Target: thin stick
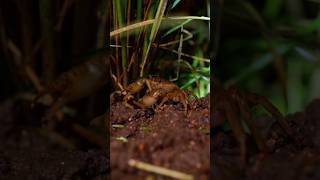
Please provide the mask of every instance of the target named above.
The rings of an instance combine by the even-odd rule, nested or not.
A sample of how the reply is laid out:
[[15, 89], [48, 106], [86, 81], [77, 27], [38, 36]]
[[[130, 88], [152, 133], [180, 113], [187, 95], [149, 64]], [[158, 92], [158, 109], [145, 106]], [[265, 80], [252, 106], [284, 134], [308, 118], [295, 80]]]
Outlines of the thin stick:
[[183, 26], [181, 26], [180, 39], [178, 50], [178, 64], [176, 72], [176, 77], [172, 79], [171, 80], [171, 81], [175, 81], [178, 80], [180, 71], [181, 54], [182, 53], [183, 37]]
[[22, 55], [21, 50], [9, 39], [7, 43], [7, 46], [9, 50], [10, 50], [13, 55], [14, 59], [13, 57], [16, 66], [22, 66], [22, 59], [21, 61]]
[[128, 162], [129, 165], [138, 169], [154, 173], [166, 176], [173, 178], [184, 180], [192, 180], [194, 179], [193, 176], [188, 174], [173, 170], [172, 170], [158, 166], [153, 165], [136, 160], [132, 159], [131, 158]]
[[[128, 3], [127, 7], [128, 5], [127, 10], [127, 25], [130, 25], [131, 20], [130, 22], [131, 7], [131, 0], [128, 0], [127, 3]], [[129, 33], [127, 30], [127, 35], [126, 39], [127, 37], [126, 43], [128, 47], [129, 45]], [[129, 50], [127, 47], [126, 50], [127, 56], [130, 56], [129, 51]], [[129, 71], [129, 67], [127, 70], [127, 74]], [[123, 71], [125, 71], [124, 69]]]
[[38, 77], [31, 67], [28, 65], [25, 66], [25, 71], [26, 75], [30, 78], [29, 79], [32, 83], [38, 92], [42, 92], [44, 89], [44, 87], [42, 86]]
[[[192, 38], [193, 36], [193, 34], [188, 31], [184, 29], [182, 29], [181, 32], [186, 33], [188, 36], [187, 37], [182, 39], [182, 41], [186, 41]], [[175, 44], [180, 43], [180, 39], [178, 40], [171, 41], [167, 43], [159, 44], [159, 47], [162, 47], [171, 45]]]
[[[185, 53], [181, 53], [181, 55], [186, 57], [193, 58], [193, 59], [205, 62], [210, 62], [210, 59], [206, 58], [199, 57], [197, 56], [193, 56]], [[166, 47], [159, 47], [165, 50], [171, 51], [172, 52], [178, 54], [178, 51], [170, 49]]]
[[[116, 56], [115, 58], [116, 62], [115, 60], [116, 68], [116, 74], [119, 79], [120, 79], [120, 74], [121, 74], [120, 70], [119, 55], [119, 51], [117, 47], [115, 54], [117, 54], [114, 56]], [[117, 17], [116, 4], [115, 0], [112, 1], [113, 11], [112, 10], [113, 17], [114, 27], [118, 27], [118, 22], [116, 18]], [[115, 36], [115, 42], [117, 46], [119, 43], [119, 36]]]

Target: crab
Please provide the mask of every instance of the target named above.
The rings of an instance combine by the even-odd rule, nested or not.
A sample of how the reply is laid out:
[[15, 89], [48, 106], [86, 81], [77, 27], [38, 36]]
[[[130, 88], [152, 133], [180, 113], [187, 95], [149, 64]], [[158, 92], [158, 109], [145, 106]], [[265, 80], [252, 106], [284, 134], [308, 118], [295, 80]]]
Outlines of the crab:
[[[155, 109], [162, 107], [166, 102], [170, 101], [183, 104], [185, 115], [188, 111], [188, 103], [187, 99], [189, 94], [183, 90], [182, 90], [175, 84], [173, 82], [156, 77], [152, 77], [150, 78], [142, 78], [130, 84], [124, 89], [120, 84], [119, 86], [121, 90], [120, 94], [124, 96], [123, 101], [124, 105], [128, 107], [133, 109], [134, 105], [138, 107], [143, 109], [150, 108], [156, 106]], [[142, 98], [138, 99], [138, 101], [134, 100], [134, 95], [140, 93], [144, 91], [146, 89], [145, 93]], [[133, 105], [131, 104], [129, 102], [133, 102]]]
[[54, 81], [50, 84], [42, 91], [35, 97], [31, 105], [33, 108], [37, 103], [41, 103], [50, 107], [49, 108], [42, 119], [49, 121], [53, 120], [60, 108], [67, 103], [75, 101], [88, 96], [92, 94], [98, 90], [102, 87], [107, 83], [106, 79], [107, 73], [106, 69], [108, 68], [109, 64], [109, 51], [104, 51], [90, 57], [86, 62], [75, 67], [70, 70], [63, 73]]
[[214, 118], [214, 128], [220, 126], [226, 119], [229, 124], [240, 147], [240, 158], [241, 162], [245, 164], [246, 158], [245, 133], [242, 127], [240, 117], [242, 116], [244, 121], [247, 125], [251, 132], [260, 151], [266, 153], [272, 151], [272, 148], [267, 145], [261, 134], [257, 129], [251, 115], [251, 110], [254, 106], [261, 105], [277, 119], [277, 121], [286, 134], [288, 136], [297, 142], [298, 140], [293, 136], [293, 131], [282, 115], [277, 108], [276, 108], [264, 97], [254, 93], [246, 93], [238, 91], [237, 89], [232, 87], [228, 89], [222, 88], [214, 74], [212, 78], [213, 82], [213, 86], [214, 98], [213, 104]]

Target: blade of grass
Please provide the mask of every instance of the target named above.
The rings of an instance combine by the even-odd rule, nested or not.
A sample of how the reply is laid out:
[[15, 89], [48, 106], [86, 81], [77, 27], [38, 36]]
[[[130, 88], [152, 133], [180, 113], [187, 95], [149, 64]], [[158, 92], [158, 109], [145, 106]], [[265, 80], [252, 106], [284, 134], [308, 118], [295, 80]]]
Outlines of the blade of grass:
[[188, 23], [192, 21], [192, 19], [187, 19], [187, 20], [183, 22], [175, 27], [172, 28], [165, 33], [162, 37], [163, 38], [175, 31], [179, 29]]
[[145, 66], [148, 55], [149, 52], [152, 44], [156, 36], [160, 26], [162, 18], [164, 14], [167, 5], [167, 1], [169, 0], [160, 0], [160, 2], [157, 11], [154, 24], [153, 25], [151, 31], [147, 48], [145, 55], [144, 54], [142, 65], [141, 63], [140, 77], [142, 77], [144, 72], [144, 66]]
[[170, 8], [171, 10], [177, 6], [181, 1], [182, 0], [175, 0], [171, 7]]
[[[192, 38], [193, 36], [193, 34], [184, 29], [183, 29], [180, 31], [186, 34], [187, 34], [186, 38], [183, 38], [182, 40], [183, 42], [188, 40]], [[158, 47], [162, 47], [171, 45], [175, 44], [180, 43], [180, 39], [178, 40], [176, 40], [165, 43], [159, 44]]]
[[142, 0], [138, 0], [137, 3], [137, 19], [139, 22], [142, 18]]
[[[110, 37], [115, 37], [117, 35], [125, 32], [134, 30], [134, 29], [143, 27], [149, 25], [153, 24], [155, 21], [155, 19], [149, 19], [151, 20], [146, 20], [142, 22], [135, 23], [128, 26], [117, 29], [110, 32]], [[168, 18], [163, 17], [162, 21], [172, 21], [183, 20], [187, 19], [200, 20], [209, 21], [210, 19], [209, 17], [201, 16], [176, 16], [174, 17], [166, 17]]]
[[[133, 64], [133, 70], [131, 76], [132, 79], [137, 79], [139, 76], [139, 67], [140, 61], [141, 61], [139, 57], [141, 57], [141, 47], [143, 47], [143, 43], [146, 36], [145, 35], [147, 31], [146, 32], [146, 27], [142, 27], [144, 28], [139, 29], [137, 36], [136, 40], [136, 44], [132, 54], [128, 68], [128, 72], [129, 70], [130, 64]], [[140, 10], [142, 10], [141, 14], [143, 14], [143, 21], [144, 21], [148, 19], [148, 14], [150, 14], [150, 13], [152, 2], [151, 0], [150, 0], [146, 2], [146, 8], [142, 9], [141, 7]], [[139, 6], [138, 9], [139, 11]], [[141, 5], [142, 7], [142, 4]], [[139, 19], [138, 20], [139, 22]]]
[[[120, 69], [119, 56], [119, 52], [118, 48], [116, 48], [115, 57], [116, 72], [116, 76], [119, 81], [121, 81], [120, 78]], [[114, 27], [118, 28], [117, 15], [118, 11], [117, 13], [116, 2], [118, 0], [114, 0], [112, 1], [113, 11], [113, 22]], [[118, 45], [119, 45], [119, 36], [117, 36], [119, 35], [115, 36], [115, 44]]]
[[[123, 85], [126, 86], [127, 82], [127, 69], [126, 46], [126, 39], [123, 38], [123, 35], [120, 34], [120, 39], [122, 47], [121, 48], [121, 58], [123, 80]], [[123, 27], [124, 25], [124, 19], [122, 14], [124, 12], [122, 11], [123, 7], [121, 3], [123, 1], [116, 1], [115, 5], [116, 5], [117, 14], [117, 18], [119, 27]], [[126, 2], [123, 3], [127, 4]]]
[[[131, 13], [131, 0], [127, 0], [127, 7], [128, 5], [127, 10], [127, 25], [130, 25], [131, 21], [130, 22], [131, 16], [130, 17]], [[126, 46], [129, 46], [129, 32], [127, 32], [126, 39], [127, 37], [126, 42]], [[129, 58], [130, 55], [129, 52], [129, 48], [126, 48], [126, 54]], [[129, 72], [129, 68], [128, 71], [126, 68], [127, 72]]]

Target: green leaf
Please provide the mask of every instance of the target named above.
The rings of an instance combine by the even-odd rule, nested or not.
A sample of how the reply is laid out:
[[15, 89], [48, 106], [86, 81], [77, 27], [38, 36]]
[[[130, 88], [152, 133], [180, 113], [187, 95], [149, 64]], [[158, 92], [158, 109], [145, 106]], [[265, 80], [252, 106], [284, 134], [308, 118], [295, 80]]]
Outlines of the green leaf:
[[162, 37], [163, 38], [170, 34], [178, 29], [180, 29], [182, 27], [186, 24], [192, 21], [192, 19], [187, 19], [187, 20], [176, 26], [167, 31]]
[[167, 1], [169, 0], [160, 0], [160, 2], [158, 6], [157, 11], [155, 18], [155, 21], [152, 27], [148, 42], [147, 48], [145, 52], [141, 66], [140, 75], [140, 77], [143, 77], [144, 70], [144, 66], [145, 66], [148, 55], [152, 44], [158, 32], [160, 25], [162, 21], [167, 4]]
[[184, 85], [179, 88], [184, 89], [185, 89], [190, 86], [197, 80], [200, 78], [197, 76], [195, 77], [188, 80], [190, 81], [187, 81]]

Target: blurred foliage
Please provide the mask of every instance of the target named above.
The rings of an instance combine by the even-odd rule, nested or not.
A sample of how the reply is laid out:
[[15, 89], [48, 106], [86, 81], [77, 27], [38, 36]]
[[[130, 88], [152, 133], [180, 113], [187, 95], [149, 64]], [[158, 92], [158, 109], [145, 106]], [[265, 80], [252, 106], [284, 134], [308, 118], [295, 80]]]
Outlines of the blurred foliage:
[[[108, 14], [111, 8], [107, 6], [109, 0], [91, 1], [57, 0], [0, 0], [0, 82], [3, 86], [0, 90], [0, 101], [12, 96], [24, 97], [27, 101], [32, 101], [33, 97], [40, 92], [41, 92], [64, 72], [68, 71], [74, 67], [96, 57], [110, 47], [108, 38], [109, 32]], [[84, 95], [74, 100], [79, 102], [71, 107], [82, 113], [78, 120], [88, 124], [89, 120], [105, 111], [107, 104], [100, 99], [107, 99], [105, 87], [101, 87], [101, 90], [92, 94]], [[75, 81], [82, 81], [81, 76], [75, 75], [74, 77]], [[70, 93], [76, 94], [77, 88]]]
[[[311, 100], [320, 96], [319, 86], [320, 74], [319, 58], [320, 32], [320, 3], [316, 1], [306, 0], [266, 0], [262, 1], [236, 0], [225, 0], [223, 10], [222, 16], [220, 48], [214, 66], [215, 70], [224, 86], [228, 87], [234, 85], [244, 90], [258, 93], [265, 96], [284, 113], [290, 113], [302, 110]], [[285, 78], [281, 80], [281, 73]], [[278, 65], [283, 63], [283, 67]]]

